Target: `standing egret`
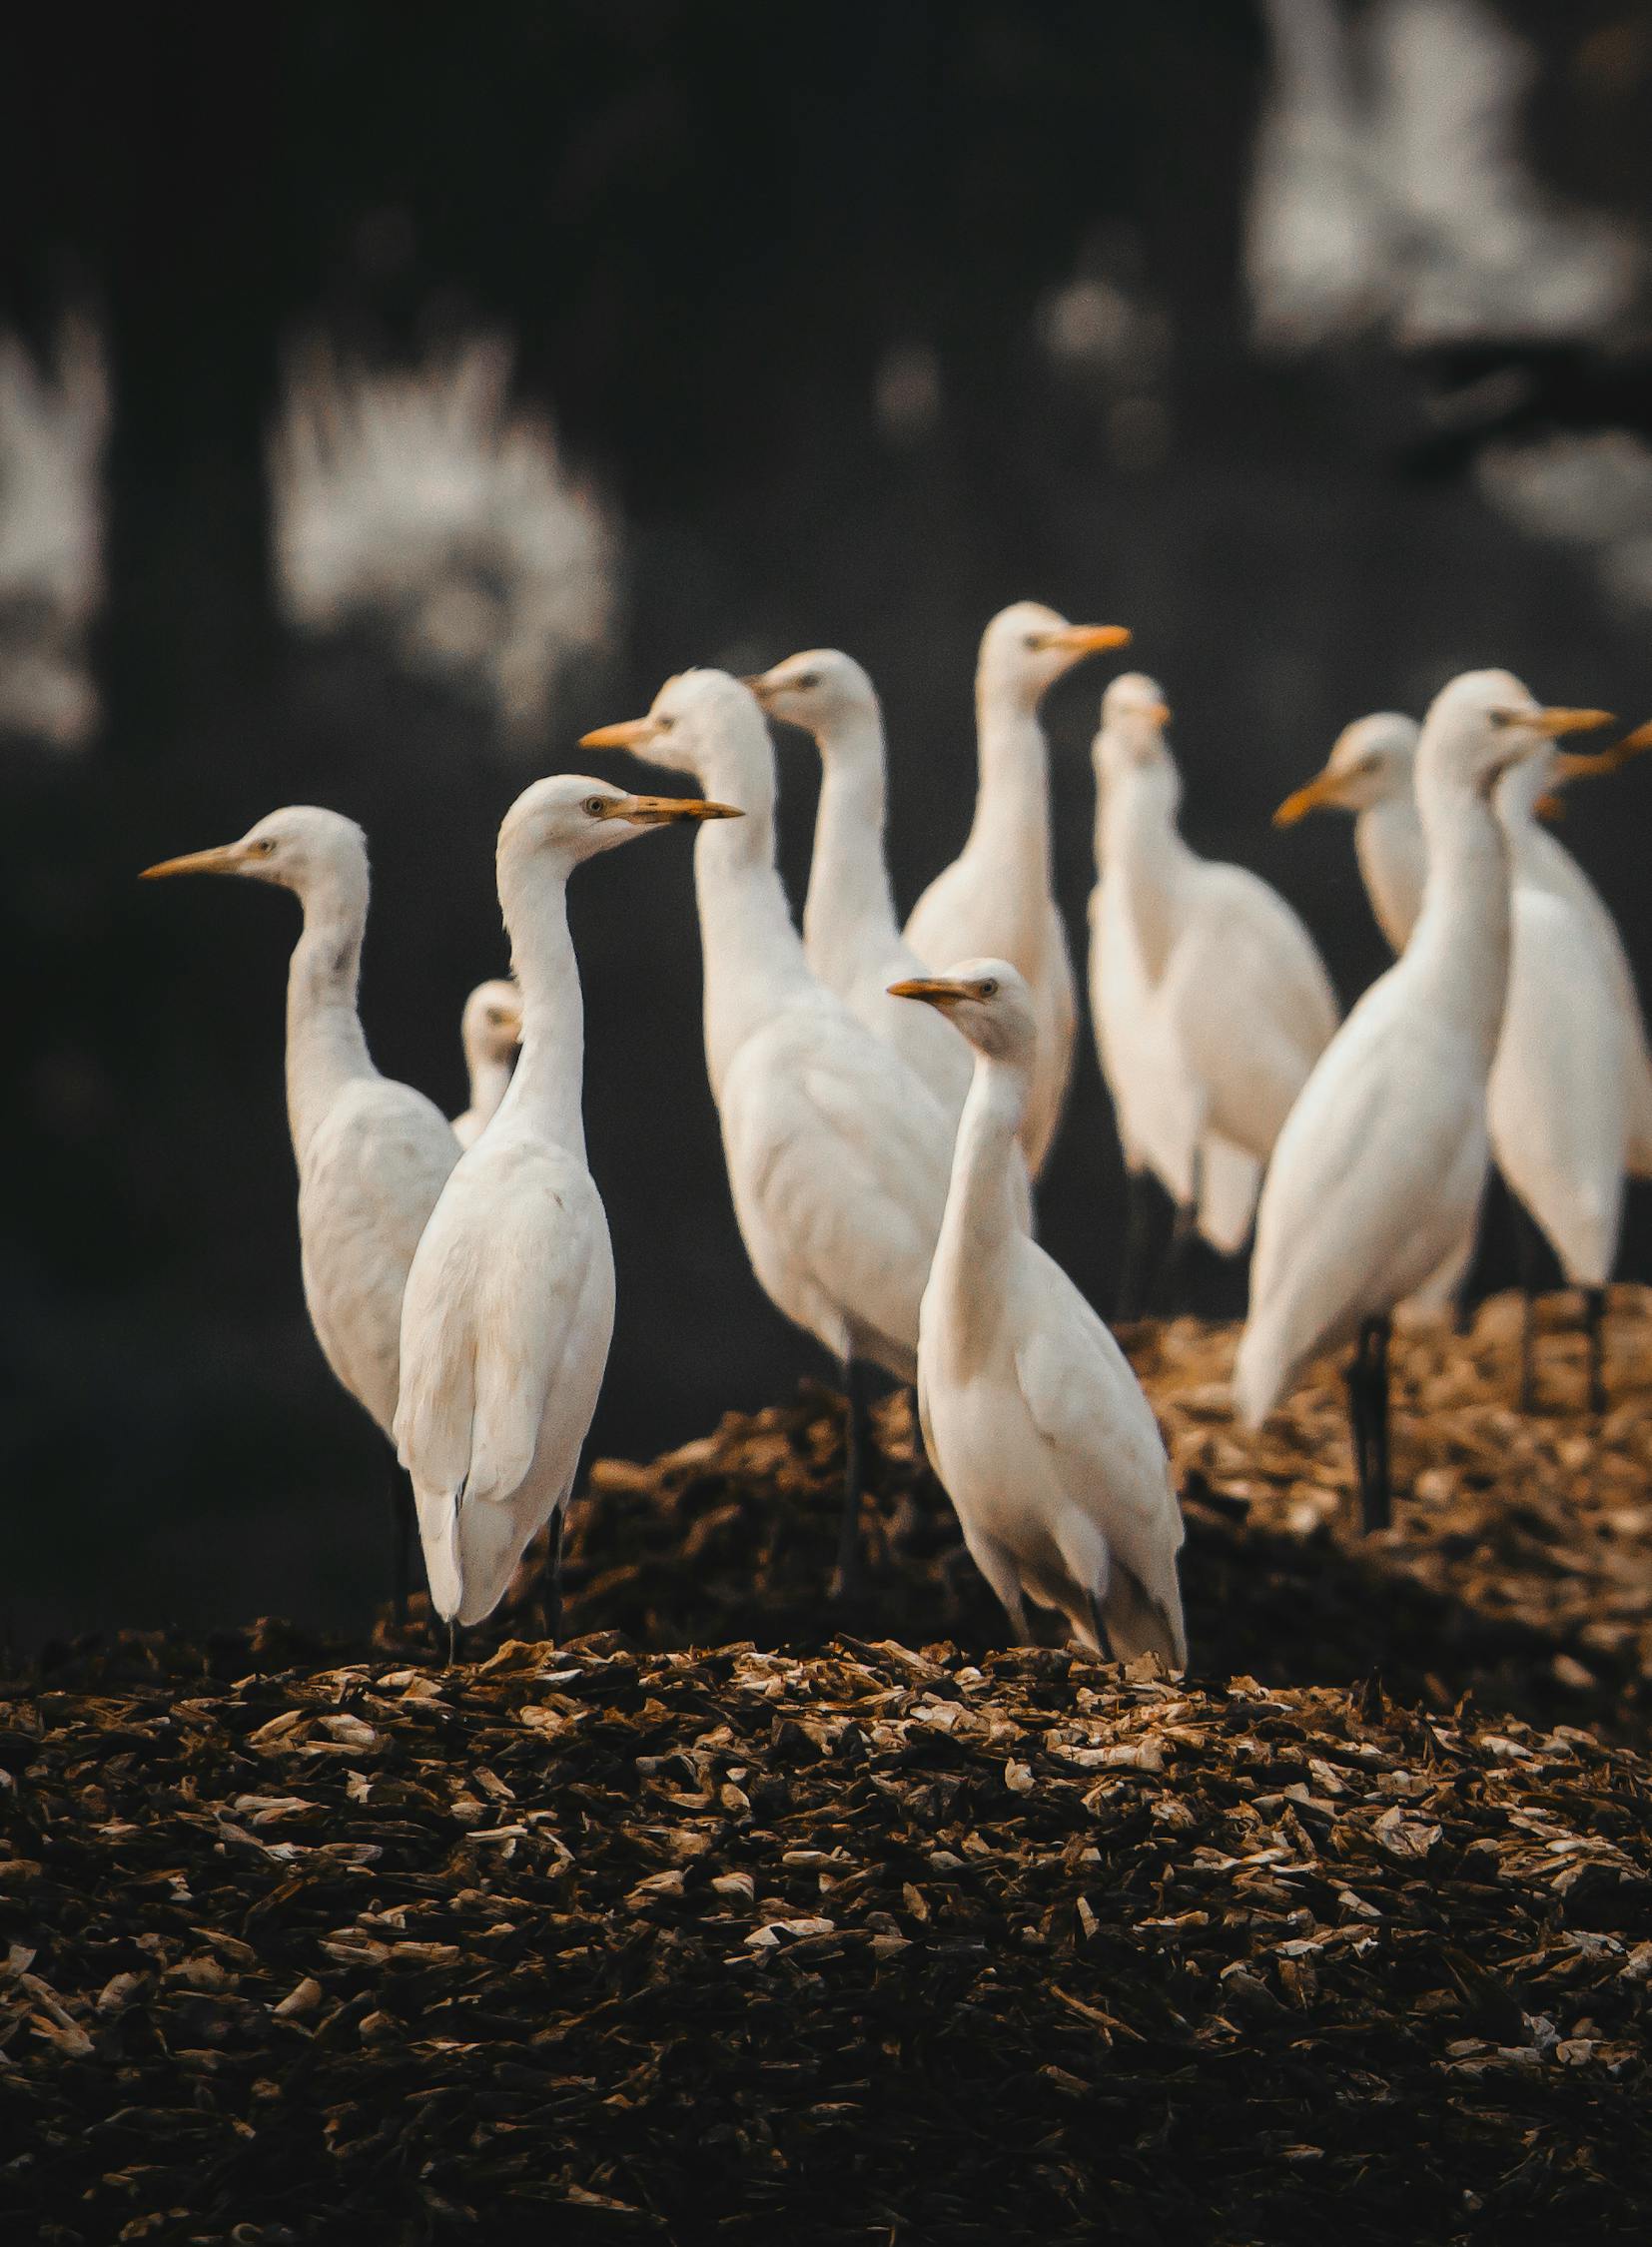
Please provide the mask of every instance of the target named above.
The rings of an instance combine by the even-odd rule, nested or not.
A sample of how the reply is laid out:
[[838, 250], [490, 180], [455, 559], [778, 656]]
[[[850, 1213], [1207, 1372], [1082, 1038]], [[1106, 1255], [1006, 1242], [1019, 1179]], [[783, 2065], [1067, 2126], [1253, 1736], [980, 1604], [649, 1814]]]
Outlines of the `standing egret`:
[[[921, 973], [925, 965], [905, 941], [896, 917], [884, 845], [886, 790], [885, 742], [880, 705], [871, 681], [859, 663], [839, 650], [812, 650], [788, 658], [745, 682], [770, 716], [803, 728], [814, 738], [822, 760], [822, 777], [803, 926], [805, 956], [812, 971], [880, 1040], [902, 1056], [955, 1123], [973, 1078], [968, 1048], [933, 1012], [901, 1003], [889, 994], [892, 981]], [[1024, 1220], [1031, 1225], [1030, 1187], [1023, 1187]]]
[[451, 1129], [461, 1148], [469, 1148], [496, 1111], [507, 1088], [519, 1042], [521, 1022], [519, 995], [509, 979], [493, 979], [478, 986], [468, 997], [461, 1019], [461, 1043], [467, 1072], [469, 1104], [452, 1122]]
[[1461, 674], [1435, 696], [1419, 738], [1414, 785], [1428, 854], [1423, 909], [1403, 956], [1364, 994], [1321, 1057], [1281, 1130], [1260, 1197], [1248, 1316], [1236, 1363], [1235, 1394], [1242, 1419], [1258, 1426], [1307, 1357], [1353, 1339], [1358, 1344], [1348, 1387], [1364, 1526], [1381, 1527], [1388, 1521], [1387, 1343], [1391, 1310], [1435, 1270], [1473, 1220], [1486, 1160], [1486, 1092], [1506, 997], [1510, 920], [1507, 840], [1492, 800], [1502, 775], [1554, 737], [1601, 721], [1601, 713], [1541, 708], [1511, 673], [1491, 670]]
[[1103, 870], [1092, 993], [1100, 1053], [1132, 1174], [1152, 1164], [1179, 1204], [1179, 1237], [1205, 1204], [1202, 1226], [1230, 1250], [1242, 1244], [1260, 1170], [1305, 1080], [1336, 1029], [1337, 1004], [1317, 951], [1298, 917], [1267, 884], [1242, 867], [1205, 860], [1188, 846], [1176, 824], [1183, 784], [1164, 736], [1170, 714], [1157, 683], [1141, 674], [1124, 674], [1106, 689], [1094, 751], [1098, 785], [1098, 862]]
[[954, 1123], [899, 1055], [879, 1041], [809, 969], [775, 863], [776, 757], [759, 704], [739, 682], [719, 670], [695, 670], [665, 682], [647, 716], [587, 733], [581, 746], [628, 749], [649, 762], [691, 774], [702, 790], [738, 805], [747, 816], [736, 826], [704, 828], [695, 845], [695, 878], [704, 960], [704, 1026], [709, 1079], [719, 1115], [735, 1215], [756, 1276], [777, 1307], [842, 1362], [849, 1406], [844, 1503], [836, 1579], [842, 1593], [855, 1571], [866, 1428], [862, 1367], [869, 1360], [907, 1383], [916, 1377], [919, 1308], [946, 1200]]
[[[1600, 1281], [1587, 1276], [1613, 1261], [1603, 1248], [1602, 1226], [1615, 1241], [1622, 1172], [1652, 1176], [1652, 1057], [1629, 962], [1611, 912], [1571, 853], [1537, 819], [1557, 806], [1551, 789], [1579, 778], [1609, 773], [1652, 745], [1652, 728], [1643, 727], [1613, 748], [1589, 756], [1557, 751], [1527, 761], [1502, 784], [1497, 800], [1511, 844], [1512, 919], [1508, 998], [1488, 1107], [1491, 1151], [1516, 1200], [1526, 1312], [1522, 1330], [1521, 1403], [1532, 1399], [1531, 1225], [1534, 1220], [1550, 1243], [1568, 1283], [1584, 1289], [1591, 1358], [1591, 1394], [1598, 1400]], [[1373, 910], [1395, 950], [1402, 950], [1420, 909], [1425, 860], [1405, 732], [1412, 721], [1390, 714], [1358, 720], [1341, 734], [1323, 771], [1281, 803], [1274, 821], [1289, 826], [1319, 805], [1353, 809], [1358, 860]], [[1453, 1290], [1473, 1248], [1472, 1232], [1421, 1294], [1436, 1299]], [[1575, 978], [1562, 972], [1563, 955], [1578, 969]]]
[[1074, 976], [1067, 937], [1053, 889], [1047, 741], [1037, 711], [1048, 688], [1086, 654], [1121, 647], [1131, 638], [1126, 627], [1074, 625], [1040, 603], [1021, 601], [995, 615], [982, 636], [976, 681], [979, 779], [974, 820], [962, 853], [924, 891], [906, 924], [906, 940], [919, 959], [932, 967], [960, 957], [990, 954], [1010, 959], [1030, 985], [1039, 1028], [1033, 1087], [1020, 1136], [1032, 1176], [1037, 1178], [1057, 1130], [1070, 1077], [1077, 1016]]
[[1170, 1668], [1185, 1668], [1188, 1658], [1176, 1559], [1185, 1534], [1162, 1439], [1144, 1392], [1113, 1335], [1059, 1266], [1015, 1222], [1013, 1160], [1036, 1064], [1037, 1022], [1031, 992], [1013, 965], [989, 959], [954, 965], [943, 978], [904, 979], [892, 992], [942, 1011], [975, 1049], [974, 1080], [959, 1128], [946, 1211], [919, 1319], [919, 1398], [929, 1453], [956, 1508], [967, 1546], [1026, 1643], [1026, 1600], [1062, 1613], [1080, 1644], [1121, 1660], [1152, 1652]]
[[[1591, 1410], [1604, 1410], [1602, 1316], [1620, 1231], [1624, 1181], [1634, 1153], [1634, 1025], [1602, 958], [1598, 922], [1578, 893], [1580, 887], [1595, 895], [1568, 852], [1537, 824], [1537, 802], [1550, 783], [1582, 773], [1615, 769], [1623, 750], [1578, 758], [1550, 747], [1507, 774], [1497, 790], [1497, 806], [1510, 846], [1512, 928], [1508, 997], [1487, 1093], [1491, 1153], [1518, 1203], [1552, 1246], [1566, 1282], [1583, 1293]], [[1520, 1402], [1529, 1409], [1533, 1393], [1531, 1285], [1528, 1261]]]
[[[371, 889], [366, 838], [358, 824], [330, 810], [298, 805], [273, 812], [235, 843], [164, 861], [145, 870], [145, 880], [197, 873], [228, 873], [288, 888], [297, 894], [305, 917], [288, 978], [286, 1071], [290, 1128], [299, 1174], [299, 1224], [304, 1294], [318, 1340], [333, 1373], [391, 1438], [398, 1408], [402, 1296], [414, 1249], [460, 1149], [447, 1121], [423, 1094], [381, 1075], [369, 1055], [358, 1008], [360, 964]], [[407, 1511], [398, 1489], [397, 1609], [405, 1608]]]
[[523, 1550], [542, 1526], [552, 1523], [553, 1571], [561, 1518], [605, 1369], [614, 1310], [613, 1264], [605, 1211], [586, 1164], [582, 1116], [583, 1000], [566, 917], [566, 883], [577, 864], [665, 823], [736, 817], [723, 805], [631, 795], [606, 783], [560, 774], [536, 782], [517, 799], [501, 825], [497, 854], [498, 889], [522, 1005], [521, 1057], [495, 1117], [453, 1170], [423, 1231], [408, 1277], [401, 1327], [402, 1386], [394, 1428], [401, 1458], [412, 1478], [432, 1603], [450, 1627], [480, 1621], [499, 1601]]

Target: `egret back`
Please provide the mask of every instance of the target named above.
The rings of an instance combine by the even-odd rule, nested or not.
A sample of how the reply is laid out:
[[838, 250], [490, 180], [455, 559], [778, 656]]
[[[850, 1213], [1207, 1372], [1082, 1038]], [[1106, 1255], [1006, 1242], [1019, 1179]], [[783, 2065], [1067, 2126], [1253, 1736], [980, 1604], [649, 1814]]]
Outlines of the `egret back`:
[[411, 1088], [376, 1075], [350, 1080], [309, 1133], [300, 1166], [299, 1221], [305, 1295], [317, 1336], [334, 1374], [390, 1436], [398, 1404], [401, 1317], [404, 1291], [420, 1235], [460, 1151], [450, 1127], [435, 1106]]

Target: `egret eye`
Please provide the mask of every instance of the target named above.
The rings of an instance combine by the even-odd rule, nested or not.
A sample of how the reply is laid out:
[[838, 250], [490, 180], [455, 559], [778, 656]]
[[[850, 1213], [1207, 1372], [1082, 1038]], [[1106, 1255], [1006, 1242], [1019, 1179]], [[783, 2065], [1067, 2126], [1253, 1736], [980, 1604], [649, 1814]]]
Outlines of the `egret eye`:
[[814, 671], [808, 671], [798, 676], [795, 682], [797, 689], [801, 691], [811, 691], [819, 685], [819, 674]]
[[660, 714], [654, 721], [659, 730], [668, 732], [673, 728], [676, 722], [674, 716], [666, 714]]
[[[591, 818], [601, 818], [607, 815], [609, 807], [609, 800], [603, 797], [594, 795], [584, 800], [583, 808]], [[494, 1020], [498, 1019], [495, 1015]]]
[[976, 987], [977, 994], [980, 998], [989, 1000], [997, 996], [1000, 988], [997, 979], [987, 978], [978, 983]]
[[1031, 652], [1037, 652], [1042, 648], [1044, 641], [1043, 635], [1038, 632], [1030, 632], [1024, 636], [1024, 647]]
[[275, 838], [259, 838], [250, 846], [252, 854], [261, 857], [268, 857], [272, 855], [277, 847]]

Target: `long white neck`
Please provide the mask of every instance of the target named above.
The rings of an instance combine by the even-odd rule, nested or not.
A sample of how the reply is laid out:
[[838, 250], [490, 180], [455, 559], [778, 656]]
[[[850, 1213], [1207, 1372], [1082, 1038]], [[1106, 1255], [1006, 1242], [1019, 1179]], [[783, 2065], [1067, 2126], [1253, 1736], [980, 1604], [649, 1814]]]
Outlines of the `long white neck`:
[[501, 852], [498, 873], [500, 902], [511, 945], [511, 967], [521, 993], [520, 1054], [497, 1113], [497, 1126], [518, 1125], [584, 1158], [585, 1141], [582, 1118], [583, 1036], [582, 991], [566, 913], [567, 868], [544, 854], [525, 854], [522, 860]]
[[1489, 1071], [1494, 1056], [1506, 997], [1510, 943], [1509, 873], [1506, 837], [1494, 809], [1472, 785], [1446, 781], [1418, 783], [1418, 805], [1428, 860], [1422, 909], [1405, 950], [1405, 965], [1432, 1005]]
[[695, 884], [704, 961], [704, 1023], [709, 1076], [717, 1098], [726, 1072], [746, 1038], [787, 1004], [821, 994], [809, 969], [775, 862], [776, 762], [765, 727], [722, 730], [705, 744], [696, 769], [704, 795], [740, 806], [743, 818], [705, 822], [695, 842]]
[[500, 1105], [512, 1075], [510, 1064], [489, 1052], [481, 1052], [468, 1057], [467, 1069], [469, 1095], [468, 1111], [480, 1125], [490, 1119]]
[[976, 693], [979, 771], [975, 816], [966, 848], [970, 853], [991, 855], [1009, 863], [1040, 907], [1050, 898], [1052, 887], [1047, 739], [1036, 711], [988, 678], [978, 677]]
[[1396, 954], [1405, 949], [1421, 909], [1426, 866], [1425, 846], [1414, 798], [1409, 790], [1383, 799], [1359, 812], [1355, 820], [1355, 853], [1367, 895], [1382, 932]]
[[286, 1072], [290, 1127], [296, 1155], [302, 1165], [312, 1137], [342, 1090], [351, 1082], [378, 1075], [365, 1041], [358, 1004], [361, 959], [369, 902], [369, 878], [365, 859], [355, 866], [333, 866], [301, 896], [305, 924], [292, 956], [288, 983]]
[[941, 1292], [947, 1306], [944, 1331], [956, 1371], [978, 1364], [990, 1343], [1005, 1296], [1009, 1264], [1024, 1233], [1014, 1174], [1020, 1130], [1031, 1090], [1031, 1066], [978, 1055], [958, 1126], [948, 1197], [932, 1269], [931, 1286]]
[[884, 846], [886, 803], [885, 749], [881, 724], [875, 713], [856, 713], [819, 737], [822, 777], [803, 926], [806, 955], [830, 986], [838, 989], [865, 959], [886, 958], [901, 941]]
[[1117, 879], [1123, 886], [1146, 972], [1154, 984], [1162, 978], [1181, 925], [1184, 889], [1199, 861], [1181, 836], [1176, 821], [1178, 788], [1175, 770], [1166, 757], [1145, 765], [1130, 764], [1102, 787], [1098, 818], [1098, 856], [1110, 884]]

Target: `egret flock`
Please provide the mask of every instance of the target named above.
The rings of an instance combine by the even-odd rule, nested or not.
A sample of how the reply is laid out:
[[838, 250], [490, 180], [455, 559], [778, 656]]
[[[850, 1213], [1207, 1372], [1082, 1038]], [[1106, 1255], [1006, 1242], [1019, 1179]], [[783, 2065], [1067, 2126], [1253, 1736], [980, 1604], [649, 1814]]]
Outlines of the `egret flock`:
[[[326, 1361], [394, 1445], [400, 1465], [397, 1607], [405, 1609], [410, 1523], [416, 1521], [432, 1608], [453, 1633], [496, 1608], [531, 1541], [548, 1526], [551, 1629], [557, 1629], [559, 1533], [609, 1356], [616, 1283], [606, 1215], [585, 1159], [582, 993], [564, 899], [575, 866], [663, 826], [693, 827], [707, 1062], [739, 1233], [764, 1291], [841, 1365], [848, 1404], [836, 1595], [855, 1588], [873, 1373], [916, 1384], [923, 1441], [974, 1558], [1022, 1640], [1034, 1605], [1092, 1650], [1186, 1666], [1179, 1504], [1155, 1415], [1119, 1341], [1035, 1236], [1032, 1189], [1059, 1127], [1076, 1044], [1077, 984], [1054, 881], [1044, 693], [1083, 657], [1124, 646], [1131, 634], [1019, 601], [989, 622], [976, 675], [979, 781], [969, 840], [900, 926], [885, 852], [886, 740], [876, 688], [851, 655], [810, 649], [745, 680], [708, 668], [668, 679], [646, 713], [581, 739], [689, 777], [693, 796], [649, 796], [571, 774], [533, 782], [503, 819], [495, 869], [514, 978], [477, 987], [460, 1024], [470, 1104], [455, 1120], [373, 1065], [357, 1002], [370, 885], [366, 837], [353, 821], [314, 806], [274, 811], [236, 842], [159, 863], [146, 876], [227, 873], [293, 890], [304, 916], [288, 979], [287, 1077], [305, 1298]], [[1317, 948], [1296, 913], [1249, 869], [1204, 860], [1183, 838], [1165, 694], [1139, 672], [1108, 685], [1093, 749], [1098, 796], [1089, 975], [1092, 1024], [1132, 1188], [1120, 1308], [1137, 1308], [1146, 1284], [1141, 1186], [1153, 1174], [1176, 1206], [1173, 1254], [1195, 1231], [1230, 1255], [1254, 1235], [1249, 1308], [1233, 1375], [1239, 1417], [1259, 1425], [1315, 1355], [1350, 1346], [1350, 1422], [1364, 1527], [1390, 1519], [1387, 1359], [1391, 1315], [1406, 1299], [1447, 1300], [1467, 1267], [1491, 1161], [1586, 1301], [1593, 1409], [1604, 1404], [1600, 1324], [1628, 1175], [1652, 1175], [1652, 1055], [1622, 940], [1599, 893], [1546, 825], [1558, 788], [1652, 746], [1652, 726], [1590, 756], [1556, 747], [1607, 714], [1541, 704], [1506, 670], [1451, 679], [1421, 721], [1386, 712], [1350, 724], [1321, 772], [1277, 808], [1283, 826], [1324, 805], [1353, 811], [1359, 871], [1396, 961], [1342, 1020]], [[774, 719], [812, 736], [822, 767], [812, 866], [800, 933], [776, 865]]]

